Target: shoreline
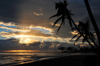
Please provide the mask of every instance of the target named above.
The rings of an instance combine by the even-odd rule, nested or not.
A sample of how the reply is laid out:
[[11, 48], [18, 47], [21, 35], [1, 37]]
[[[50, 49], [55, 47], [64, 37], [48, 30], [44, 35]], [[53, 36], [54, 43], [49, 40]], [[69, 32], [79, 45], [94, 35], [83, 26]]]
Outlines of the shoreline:
[[99, 59], [97, 55], [72, 55], [74, 56], [70, 56], [55, 58], [43, 60], [38, 61], [24, 64], [18, 64], [13, 66], [34, 66], [32, 65], [39, 66], [41, 65], [46, 66], [55, 66], [59, 65], [64, 66], [62, 65], [71, 66], [95, 66], [100, 64], [98, 63], [99, 61], [98, 62]]

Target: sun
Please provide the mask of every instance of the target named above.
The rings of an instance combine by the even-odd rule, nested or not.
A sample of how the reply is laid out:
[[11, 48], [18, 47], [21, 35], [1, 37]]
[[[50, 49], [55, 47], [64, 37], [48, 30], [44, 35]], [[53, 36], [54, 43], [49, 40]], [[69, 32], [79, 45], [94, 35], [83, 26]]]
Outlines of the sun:
[[26, 35], [16, 35], [15, 38], [19, 39], [19, 43], [22, 44], [27, 44], [28, 45], [32, 43], [36, 42], [36, 40], [34, 40], [33, 41], [32, 36]]
[[21, 38], [20, 39], [19, 43], [24, 44], [29, 44], [34, 42], [30, 39], [28, 38], [23, 38], [25, 37]]

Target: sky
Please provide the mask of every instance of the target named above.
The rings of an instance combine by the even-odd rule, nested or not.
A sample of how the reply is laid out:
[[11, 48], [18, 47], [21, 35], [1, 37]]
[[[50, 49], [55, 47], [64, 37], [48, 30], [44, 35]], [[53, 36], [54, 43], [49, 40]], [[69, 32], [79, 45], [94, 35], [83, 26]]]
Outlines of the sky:
[[[65, 25], [61, 27], [61, 28], [57, 35], [57, 28], [59, 27], [60, 23], [59, 21], [58, 25], [57, 23], [53, 29], [52, 26], [54, 22], [57, 18], [49, 19], [49, 17], [55, 14], [56, 14], [55, 5], [54, 3], [59, 1], [63, 2], [65, 0], [0, 0], [0, 51], [11, 50], [27, 50], [50, 51], [57, 51], [59, 46], [60, 48], [61, 46], [66, 47], [73, 46], [73, 43], [71, 42], [70, 41], [72, 37], [75, 33], [76, 32], [72, 32], [68, 22], [66, 19], [66, 23]], [[71, 17], [73, 18], [73, 20], [77, 23], [79, 21], [85, 21], [87, 17], [88, 19], [88, 14], [85, 5], [84, 0], [67, 0], [69, 4], [68, 5], [68, 9], [75, 15]], [[100, 23], [100, 12], [99, 14], [100, 10], [100, 0], [89, 0], [89, 3], [91, 7], [92, 11], [98, 25], [99, 27]]]

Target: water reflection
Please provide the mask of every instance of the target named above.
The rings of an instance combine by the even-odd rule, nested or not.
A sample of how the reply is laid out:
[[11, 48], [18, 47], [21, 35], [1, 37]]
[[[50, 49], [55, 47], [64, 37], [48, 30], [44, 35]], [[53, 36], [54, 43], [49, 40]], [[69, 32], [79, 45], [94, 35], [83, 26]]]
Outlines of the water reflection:
[[5, 52], [39, 52], [39, 50], [4, 50], [6, 51], [2, 51]]
[[73, 55], [93, 55], [93, 53], [87, 53], [89, 54], [83, 53], [0, 53], [0, 65], [9, 64], [22, 64], [36, 61], [47, 59], [58, 57], [66, 56]]
[[[32, 59], [30, 54], [28, 53], [29, 54], [25, 53], [1, 53], [0, 56], [0, 63], [1, 65], [5, 64], [16, 63], [22, 63], [30, 61], [33, 61], [35, 59]], [[25, 54], [25, 55], [24, 56], [24, 54]]]

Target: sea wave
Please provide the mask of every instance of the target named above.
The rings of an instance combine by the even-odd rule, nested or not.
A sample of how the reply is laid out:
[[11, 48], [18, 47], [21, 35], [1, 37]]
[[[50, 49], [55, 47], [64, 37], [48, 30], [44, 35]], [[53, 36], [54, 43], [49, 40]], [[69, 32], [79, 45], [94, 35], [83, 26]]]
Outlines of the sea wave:
[[44, 60], [54, 58], [65, 56], [74, 55], [94, 55], [94, 53], [0, 53], [0, 66], [9, 66], [19, 64], [23, 64], [33, 62]]

